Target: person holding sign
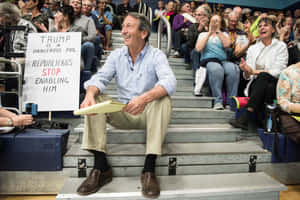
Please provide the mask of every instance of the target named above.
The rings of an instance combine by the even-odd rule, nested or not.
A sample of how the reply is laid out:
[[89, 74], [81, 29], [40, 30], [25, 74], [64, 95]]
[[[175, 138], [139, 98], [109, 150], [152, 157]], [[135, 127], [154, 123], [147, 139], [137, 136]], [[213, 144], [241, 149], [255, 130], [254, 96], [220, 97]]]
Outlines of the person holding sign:
[[148, 44], [151, 31], [151, 25], [144, 15], [136, 13], [129, 13], [124, 20], [122, 27], [122, 35], [124, 39], [125, 46], [112, 52], [101, 69], [89, 81], [85, 82], [86, 95], [80, 107], [85, 108], [91, 106], [109, 99], [103, 92], [108, 83], [115, 77], [118, 93], [118, 98], [120, 102], [128, 104], [121, 111], [105, 114], [89, 115], [85, 117], [85, 124], [82, 147], [83, 149], [88, 150], [94, 154], [95, 160], [93, 169], [85, 181], [77, 188], [77, 193], [81, 195], [87, 195], [96, 192], [104, 185], [112, 180], [112, 171], [106, 159], [106, 123], [109, 123], [117, 128], [126, 129], [146, 129], [147, 133], [146, 150], [146, 157], [144, 166], [141, 177], [143, 197], [156, 198], [160, 195], [160, 187], [155, 175], [155, 163], [157, 156], [162, 154], [162, 146], [171, 116], [172, 109], [170, 96], [176, 91], [176, 79], [168, 63], [168, 61], [164, 53], [158, 49], [154, 48]]

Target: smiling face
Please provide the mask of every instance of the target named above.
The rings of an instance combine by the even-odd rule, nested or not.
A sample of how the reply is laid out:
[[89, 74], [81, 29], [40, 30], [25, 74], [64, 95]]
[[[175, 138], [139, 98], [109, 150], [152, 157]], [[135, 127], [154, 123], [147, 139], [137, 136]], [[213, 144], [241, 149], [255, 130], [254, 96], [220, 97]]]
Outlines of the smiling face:
[[273, 25], [269, 23], [267, 23], [264, 21], [263, 21], [259, 23], [258, 28], [259, 36], [262, 40], [267, 39], [272, 39], [273, 35], [272, 37], [273, 33], [275, 33], [275, 29], [271, 26]]
[[89, 0], [83, 0], [82, 3], [82, 9], [81, 10], [82, 14], [87, 15], [89, 15], [92, 10], [92, 2]]
[[70, 0], [70, 6], [72, 6], [74, 11], [74, 14], [77, 15], [81, 12], [81, 0]]
[[189, 3], [186, 3], [182, 6], [181, 11], [183, 13], [190, 13], [191, 11], [191, 7]]
[[228, 28], [231, 30], [235, 30], [238, 24], [238, 16], [233, 13], [235, 12], [231, 12], [229, 15], [228, 22]]
[[122, 27], [122, 35], [124, 40], [124, 44], [130, 48], [133, 48], [138, 45], [144, 45], [146, 36], [147, 36], [147, 32], [145, 31], [140, 31], [138, 28], [139, 24], [139, 20], [129, 15], [124, 20]]

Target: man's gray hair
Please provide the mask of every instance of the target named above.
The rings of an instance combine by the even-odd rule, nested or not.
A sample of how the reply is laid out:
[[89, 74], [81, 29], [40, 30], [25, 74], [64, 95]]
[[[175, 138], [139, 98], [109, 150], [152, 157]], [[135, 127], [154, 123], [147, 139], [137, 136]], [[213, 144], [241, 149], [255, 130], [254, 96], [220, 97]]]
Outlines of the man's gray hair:
[[127, 16], [130, 16], [134, 18], [139, 20], [138, 29], [140, 31], [146, 31], [147, 33], [147, 35], [145, 39], [145, 42], [148, 42], [149, 40], [149, 38], [151, 34], [151, 25], [148, 19], [142, 14], [141, 14], [134, 12], [129, 12]]
[[6, 25], [16, 25], [19, 21], [21, 18], [21, 13], [17, 6], [16, 5], [9, 2], [3, 2], [5, 3], [0, 3], [0, 15], [3, 19], [4, 18]]
[[232, 16], [238, 17], [238, 14], [235, 12], [233, 11], [229, 13], [228, 16], [229, 18], [234, 17]]

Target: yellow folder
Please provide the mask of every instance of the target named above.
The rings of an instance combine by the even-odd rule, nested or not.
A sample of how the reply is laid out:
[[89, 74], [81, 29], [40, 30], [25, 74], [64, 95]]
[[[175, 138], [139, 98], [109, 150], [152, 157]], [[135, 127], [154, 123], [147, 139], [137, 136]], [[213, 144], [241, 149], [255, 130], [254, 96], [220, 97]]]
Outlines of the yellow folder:
[[74, 111], [74, 115], [79, 115], [94, 114], [98, 114], [103, 113], [101, 114], [108, 113], [109, 113], [121, 111], [124, 106], [126, 106], [126, 104], [118, 102], [112, 100], [108, 100], [85, 108]]

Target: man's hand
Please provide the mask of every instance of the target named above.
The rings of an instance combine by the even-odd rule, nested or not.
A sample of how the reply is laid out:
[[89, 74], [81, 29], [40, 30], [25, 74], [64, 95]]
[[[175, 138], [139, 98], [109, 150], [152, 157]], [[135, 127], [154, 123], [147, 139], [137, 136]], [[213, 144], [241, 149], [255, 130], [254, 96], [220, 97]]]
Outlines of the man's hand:
[[[91, 106], [96, 104], [94, 97], [90, 95], [86, 95], [80, 106], [81, 109], [84, 108]], [[91, 116], [96, 114], [87, 114], [90, 116]]]
[[144, 99], [143, 97], [139, 96], [134, 98], [127, 104], [128, 105], [124, 107], [122, 111], [125, 112], [127, 112], [133, 115], [137, 115], [143, 112], [147, 103]]
[[32, 115], [28, 114], [23, 114], [25, 115], [17, 115], [13, 117], [12, 116], [13, 126], [23, 126], [30, 125], [34, 123]]

